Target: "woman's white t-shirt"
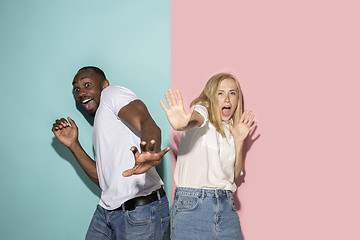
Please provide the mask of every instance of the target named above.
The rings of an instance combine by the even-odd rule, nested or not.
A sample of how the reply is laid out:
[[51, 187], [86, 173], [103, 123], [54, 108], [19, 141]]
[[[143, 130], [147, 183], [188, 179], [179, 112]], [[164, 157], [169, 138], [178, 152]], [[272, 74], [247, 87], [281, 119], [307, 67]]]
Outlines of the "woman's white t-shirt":
[[177, 161], [174, 176], [174, 180], [177, 187], [181, 187], [203, 189], [216, 189], [229, 190], [235, 193], [236, 187], [234, 180], [235, 148], [233, 137], [230, 132], [228, 123], [223, 122], [223, 128], [225, 133], [225, 137], [222, 136], [208, 120], [208, 113], [206, 107], [200, 105], [196, 105], [195, 110], [204, 117], [204, 123], [199, 127], [193, 128], [182, 133], [181, 139], [178, 151]]

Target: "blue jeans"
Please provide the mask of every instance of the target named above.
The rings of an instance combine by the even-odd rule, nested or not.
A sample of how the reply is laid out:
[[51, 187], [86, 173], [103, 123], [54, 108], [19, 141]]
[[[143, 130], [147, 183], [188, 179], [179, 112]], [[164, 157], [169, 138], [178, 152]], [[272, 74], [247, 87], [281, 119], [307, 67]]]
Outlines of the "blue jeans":
[[124, 240], [159, 240], [163, 239], [165, 233], [168, 229], [170, 217], [169, 216], [169, 204], [165, 195], [163, 198], [148, 204], [142, 206], [138, 206], [133, 210], [124, 210], [120, 209], [114, 210], [107, 210], [98, 205], [86, 235], [86, 240], [115, 240], [119, 239]]
[[225, 239], [232, 240], [243, 240], [240, 223], [233, 201], [233, 194], [231, 191], [221, 190], [211, 190], [188, 188], [176, 188], [171, 214], [171, 239], [174, 240], [210, 240], [217, 239], [221, 240]]

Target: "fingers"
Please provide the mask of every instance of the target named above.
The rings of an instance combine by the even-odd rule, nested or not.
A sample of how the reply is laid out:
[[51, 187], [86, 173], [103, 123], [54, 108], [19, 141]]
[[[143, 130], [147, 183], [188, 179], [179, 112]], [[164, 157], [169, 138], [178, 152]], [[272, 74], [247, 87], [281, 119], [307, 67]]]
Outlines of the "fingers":
[[239, 121], [242, 122], [243, 122], [245, 117], [247, 113], [247, 111], [245, 110], [242, 115]]
[[140, 144], [141, 151], [142, 153], [146, 151], [146, 141], [142, 141]]
[[[183, 106], [183, 99], [180, 91], [176, 89], [177, 101], [172, 89], [169, 88], [167, 93], [166, 91], [165, 93], [165, 97], [169, 107], [170, 109], [172, 106], [176, 106], [179, 105]], [[165, 105], [161, 99], [160, 102], [160, 103], [165, 112], [167, 109]], [[177, 102], [178, 99], [178, 104]]]
[[[148, 145], [146, 141], [142, 141], [140, 144], [141, 153], [150, 152], [154, 152], [155, 148], [156, 142], [155, 140], [150, 140], [149, 144]], [[130, 150], [134, 153], [135, 157], [137, 157], [136, 153], [139, 154], [138, 150], [134, 145]]]
[[69, 127], [69, 124], [66, 119], [62, 118], [61, 119], [57, 119], [53, 125], [52, 131], [55, 131], [60, 130], [64, 128]]
[[197, 105], [193, 105], [193, 107], [192, 105], [188, 113], [190, 116], [191, 116], [194, 111], [194, 110], [196, 106]]
[[68, 120], [71, 125], [71, 127], [76, 128], [74, 129], [78, 129], [76, 124], [75, 124], [74, 120], [73, 120], [69, 117], [68, 116]]
[[177, 97], [178, 101], [178, 104], [182, 106], [183, 106], [183, 99], [180, 91], [177, 89], [176, 92]]
[[251, 125], [254, 118], [254, 113], [253, 115], [252, 111], [247, 111], [245, 110], [240, 119], [240, 122], [242, 122], [249, 126]]
[[[140, 144], [140, 148], [142, 153], [149, 151], [152, 152], [154, 151], [156, 142], [155, 140], [150, 140], [149, 144], [148, 145], [146, 141], [142, 141]], [[136, 147], [133, 146], [132, 148], [136, 148], [136, 151], [138, 151]]]
[[[157, 165], [160, 163], [161, 159], [170, 149], [170, 147], [168, 147], [158, 153], [145, 153], [146, 158], [142, 157], [143, 152], [140, 154], [137, 148], [133, 146], [130, 150], [132, 151], [135, 157], [135, 166], [131, 169], [126, 170], [121, 174], [125, 177], [129, 177], [135, 174], [141, 174], [147, 171], [152, 167]], [[155, 144], [155, 140], [151, 140], [153, 141], [150, 141], [152, 146], [156, 145]]]
[[160, 158], [164, 156], [170, 149], [170, 147], [168, 147], [158, 153], [160, 157]]
[[172, 106], [177, 105], [176, 103], [176, 99], [174, 94], [172, 90], [173, 89], [168, 89], [170, 96], [170, 98]]
[[250, 131], [254, 129], [257, 125], [256, 121], [250, 128]]
[[234, 128], [232, 121], [229, 121], [229, 126], [230, 132], [232, 132]]
[[160, 100], [160, 104], [163, 109], [165, 112], [165, 114], [168, 110], [166, 106], [165, 105], [162, 100]]
[[150, 143], [147, 148], [149, 152], [150, 151], [153, 152], [155, 148], [155, 145], [156, 141], [155, 140], [151, 140]]
[[122, 173], [123, 176], [125, 177], [129, 177], [133, 175], [135, 170], [135, 166], [134, 168], [130, 169], [127, 170]]
[[241, 121], [246, 124], [249, 128], [250, 131], [254, 129], [257, 125], [256, 121], [255, 123], [253, 122], [254, 118], [254, 113], [253, 115], [252, 111], [244, 111], [243, 115], [242, 116], [240, 121]]
[[254, 116], [250, 110], [247, 114], [245, 119], [244, 122], [246, 124], [249, 126], [250, 126], [254, 117]]
[[170, 109], [171, 106], [172, 108], [171, 100], [168, 93], [166, 92], [165, 91], [165, 96], [167, 103]]
[[137, 147], [134, 146], [129, 149], [133, 152], [135, 159], [140, 155], [140, 154], [137, 148]]

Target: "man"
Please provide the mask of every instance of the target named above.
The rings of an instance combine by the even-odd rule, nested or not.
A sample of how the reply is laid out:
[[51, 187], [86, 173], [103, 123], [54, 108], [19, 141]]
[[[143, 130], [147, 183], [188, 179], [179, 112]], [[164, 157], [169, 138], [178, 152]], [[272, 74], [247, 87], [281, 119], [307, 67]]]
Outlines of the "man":
[[[143, 102], [139, 100], [133, 92], [121, 86], [110, 86], [102, 70], [96, 67], [88, 66], [80, 69], [75, 76], [72, 84], [76, 99], [86, 110], [90, 115], [94, 116], [93, 144], [95, 151], [95, 161], [91, 159], [81, 146], [78, 140], [78, 129], [74, 121], [68, 116], [68, 121], [64, 118], [56, 120], [53, 126], [52, 131], [59, 141], [68, 147], [88, 176], [102, 189], [101, 198], [86, 235], [86, 240], [117, 239], [162, 239], [169, 225], [168, 202], [163, 187], [163, 183], [154, 166], [159, 164], [161, 158], [170, 148], [160, 151], [161, 139], [161, 131], [152, 118]], [[137, 150], [141, 147], [141, 153]]]

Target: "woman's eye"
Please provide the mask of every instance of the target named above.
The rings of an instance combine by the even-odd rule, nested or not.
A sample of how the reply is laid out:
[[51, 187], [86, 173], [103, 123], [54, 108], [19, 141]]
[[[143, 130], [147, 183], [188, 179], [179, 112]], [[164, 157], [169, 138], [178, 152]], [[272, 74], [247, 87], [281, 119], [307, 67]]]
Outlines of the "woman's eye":
[[231, 92], [231, 95], [236, 95], [236, 92]]
[[219, 91], [218, 95], [222, 95], [224, 93], [220, 92]]

